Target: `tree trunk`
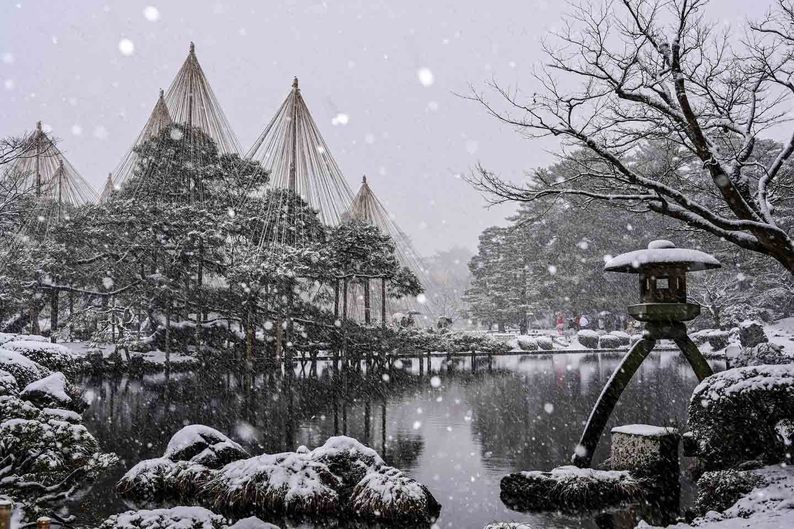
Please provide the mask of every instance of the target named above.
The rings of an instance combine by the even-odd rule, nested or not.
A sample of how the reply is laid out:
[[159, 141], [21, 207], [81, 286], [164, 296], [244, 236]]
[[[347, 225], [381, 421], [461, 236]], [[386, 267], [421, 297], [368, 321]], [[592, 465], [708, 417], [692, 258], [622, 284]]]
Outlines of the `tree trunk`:
[[59, 296], [59, 292], [56, 288], [51, 290], [50, 309], [50, 341], [54, 344], [56, 341], [56, 334], [58, 327]]
[[365, 324], [370, 326], [371, 322], [371, 311], [370, 288], [370, 284], [369, 279], [364, 279], [364, 308]]
[[381, 324], [384, 329], [386, 326], [386, 277], [382, 278], [381, 279]]
[[339, 284], [339, 280], [337, 277], [334, 282], [334, 314], [335, 320], [339, 320], [339, 305], [340, 299]]

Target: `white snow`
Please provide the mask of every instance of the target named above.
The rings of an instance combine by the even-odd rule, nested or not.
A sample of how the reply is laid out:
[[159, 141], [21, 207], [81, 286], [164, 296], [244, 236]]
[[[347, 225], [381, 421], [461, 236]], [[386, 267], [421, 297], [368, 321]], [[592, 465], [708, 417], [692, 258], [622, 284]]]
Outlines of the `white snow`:
[[71, 397], [67, 394], [65, 389], [67, 382], [64, 374], [60, 372], [55, 373], [29, 384], [23, 389], [20, 396], [23, 398], [35, 393], [49, 395], [58, 403], [68, 403], [72, 401]]
[[[670, 526], [666, 529], [688, 529], [695, 527], [702, 529], [780, 529], [794, 527], [794, 467], [782, 465], [762, 468], [751, 472], [762, 478], [762, 483], [722, 513], [712, 511], [688, 524], [683, 523]], [[648, 529], [649, 525], [642, 521], [637, 527]]]
[[133, 511], [129, 511], [112, 516], [100, 525], [100, 529], [110, 528], [117, 529], [220, 529], [227, 527], [225, 518], [201, 507], [189, 506], [178, 506], [173, 508]]
[[665, 264], [684, 264], [691, 270], [699, 270], [719, 267], [720, 263], [716, 258], [704, 252], [698, 250], [672, 247], [660, 243], [669, 243], [669, 241], [653, 241], [648, 245], [648, 249], [636, 250], [619, 255], [607, 261], [604, 268], [606, 271], [623, 272], [635, 272], [640, 268], [646, 265]]
[[678, 433], [678, 429], [671, 427], [666, 427], [643, 424], [631, 424], [629, 425], [623, 425], [612, 428], [611, 433], [618, 433], [646, 437], [663, 437], [669, 435]]

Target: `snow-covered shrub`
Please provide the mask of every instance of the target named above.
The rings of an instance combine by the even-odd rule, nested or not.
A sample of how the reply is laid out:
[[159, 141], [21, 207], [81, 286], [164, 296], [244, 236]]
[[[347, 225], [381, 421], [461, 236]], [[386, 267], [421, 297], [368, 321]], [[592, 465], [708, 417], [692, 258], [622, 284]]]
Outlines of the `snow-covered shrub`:
[[741, 496], [750, 492], [759, 484], [760, 478], [753, 473], [731, 469], [705, 472], [697, 481], [698, 493], [696, 503], [696, 508], [699, 514], [703, 515], [710, 511], [724, 511], [736, 502]]
[[[48, 417], [44, 420], [13, 418], [0, 423], [0, 460], [11, 461], [12, 467], [3, 480], [4, 487], [12, 489], [22, 483], [37, 482], [45, 486], [60, 485], [75, 487], [80, 487], [86, 478], [93, 478], [100, 471], [115, 463], [118, 459], [112, 454], [101, 454], [96, 440], [83, 425]], [[63, 483], [68, 478], [72, 483]]]
[[572, 466], [557, 467], [550, 472], [536, 471], [519, 472], [507, 475], [501, 481], [501, 496], [506, 505], [518, 510], [546, 510], [575, 511], [602, 508], [641, 499], [644, 494], [642, 483], [625, 471], [610, 471], [590, 469], [582, 469]]
[[523, 351], [536, 351], [538, 348], [538, 344], [536, 340], [532, 338], [525, 336], [520, 336], [517, 340], [518, 347]]
[[620, 347], [621, 343], [619, 338], [610, 334], [604, 334], [599, 337], [599, 342], [598, 347], [601, 349], [616, 349]]
[[45, 367], [53, 371], [60, 371], [70, 376], [75, 374], [80, 371], [81, 364], [82, 360], [62, 345], [48, 342], [24, 340], [16, 340], [3, 344], [3, 348], [15, 351]]
[[179, 506], [174, 508], [149, 510], [129, 511], [111, 516], [100, 524], [99, 529], [224, 529], [228, 527], [226, 519], [222, 516], [213, 513], [203, 507], [195, 507]]
[[0, 419], [4, 420], [13, 418], [28, 419], [37, 419], [41, 411], [35, 406], [29, 402], [21, 399], [17, 396], [7, 395], [9, 396], [0, 396]]
[[271, 455], [266, 454], [230, 463], [214, 473], [213, 477], [204, 486], [203, 495], [209, 499], [211, 505], [220, 509], [233, 505], [243, 510], [262, 512], [275, 512], [297, 515], [301, 514], [328, 515], [340, 512], [343, 508], [337, 490], [341, 485], [341, 479], [331, 473], [327, 466], [311, 459], [309, 455], [291, 452]]
[[68, 382], [64, 374], [59, 372], [55, 372], [48, 376], [30, 383], [20, 392], [20, 397], [33, 403], [42, 408], [44, 407], [63, 408], [78, 411], [85, 409], [86, 405], [82, 398], [78, 389]]
[[599, 341], [599, 335], [595, 331], [586, 329], [582, 329], [577, 332], [576, 336], [577, 340], [582, 347], [589, 349], [597, 349]]
[[626, 346], [630, 345], [631, 341], [631, 335], [623, 331], [616, 331], [618, 330], [608, 333], [612, 336], [617, 338], [620, 346]]
[[167, 446], [164, 457], [175, 461], [189, 461], [203, 465], [210, 468], [219, 468], [230, 462], [248, 457], [250, 456], [241, 446], [218, 431], [207, 426], [194, 424], [186, 426], [173, 435]]
[[553, 350], [554, 347], [553, 340], [550, 336], [541, 335], [534, 338], [540, 350]]
[[0, 348], [0, 369], [9, 373], [15, 378], [19, 386], [24, 386], [51, 374], [50, 370], [34, 361], [29, 359], [18, 352]]
[[739, 324], [739, 340], [743, 348], [752, 348], [760, 344], [768, 341], [764, 329], [763, 325], [760, 321], [754, 320], [745, 320]]
[[9, 395], [18, 395], [19, 391], [19, 387], [15, 378], [10, 373], [6, 371], [0, 370], [0, 396]]
[[794, 364], [773, 366], [765, 365], [731, 369], [706, 378], [695, 388], [688, 407], [688, 423], [697, 447], [697, 457], [705, 470], [716, 470], [730, 468], [744, 461], [759, 459], [766, 462], [777, 462], [783, 459], [785, 451], [775, 431], [775, 425], [783, 419], [794, 420]]
[[436, 516], [440, 510], [440, 506], [425, 486], [412, 479], [396, 468], [383, 466], [378, 470], [367, 474], [354, 488], [351, 499], [353, 511], [359, 516], [372, 519], [399, 520], [427, 520]]
[[706, 339], [713, 351], [721, 350], [728, 346], [730, 333], [728, 331], [718, 330], [712, 330], [706, 334]]

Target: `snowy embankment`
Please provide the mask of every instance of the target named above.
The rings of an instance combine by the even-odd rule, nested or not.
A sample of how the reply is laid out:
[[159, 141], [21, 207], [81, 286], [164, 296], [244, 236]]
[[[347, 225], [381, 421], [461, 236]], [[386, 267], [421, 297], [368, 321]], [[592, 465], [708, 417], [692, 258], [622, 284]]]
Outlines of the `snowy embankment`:
[[147, 510], [135, 510], [111, 516], [101, 524], [98, 529], [280, 529], [276, 526], [262, 521], [258, 518], [254, 517], [245, 518], [233, 523], [221, 516], [201, 507], [189, 506], [179, 506], [170, 508]]
[[146, 501], [171, 501], [195, 503], [219, 512], [251, 512], [262, 516], [280, 514], [316, 517], [352, 516], [356, 518], [406, 522], [432, 520], [439, 514], [440, 506], [427, 488], [395, 468], [387, 466], [375, 451], [348, 437], [332, 437], [313, 451], [301, 446], [297, 451], [251, 457], [238, 445], [216, 430], [202, 425], [191, 425], [182, 429], [172, 437], [163, 457], [142, 461], [129, 470], [117, 484], [117, 491], [124, 497]]

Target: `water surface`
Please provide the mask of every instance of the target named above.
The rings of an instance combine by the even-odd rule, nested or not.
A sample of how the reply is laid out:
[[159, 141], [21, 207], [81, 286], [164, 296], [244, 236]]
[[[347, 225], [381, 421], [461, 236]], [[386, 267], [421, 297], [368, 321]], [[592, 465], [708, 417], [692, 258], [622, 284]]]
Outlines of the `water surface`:
[[[598, 527], [592, 516], [566, 517], [550, 514], [527, 514], [511, 511], [499, 500], [499, 481], [506, 473], [530, 469], [547, 470], [568, 462], [586, 419], [602, 387], [618, 363], [620, 356], [562, 354], [496, 358], [490, 366], [478, 360], [475, 371], [468, 360], [433, 359], [430, 371], [417, 360], [387, 371], [334, 370], [328, 363], [296, 370], [294, 378], [274, 373], [223, 372], [163, 373], [138, 377], [87, 377], [81, 382], [94, 402], [84, 415], [87, 428], [96, 435], [105, 450], [119, 454], [123, 465], [94, 487], [71, 509], [81, 523], [91, 524], [129, 508], [111, 489], [123, 472], [142, 459], [160, 457], [171, 435], [185, 424], [202, 423], [224, 432], [255, 454], [293, 450], [301, 444], [314, 449], [332, 435], [347, 434], [376, 449], [387, 461], [428, 486], [442, 506], [439, 528], [480, 528], [491, 521], [528, 521], [535, 527]], [[685, 425], [687, 400], [697, 382], [690, 368], [675, 352], [651, 354], [637, 373], [617, 406], [610, 425], [635, 423]], [[595, 460], [606, 458], [608, 441], [603, 439]], [[289, 524], [296, 527], [313, 527], [308, 524]], [[269, 520], [284, 526], [285, 520]]]

